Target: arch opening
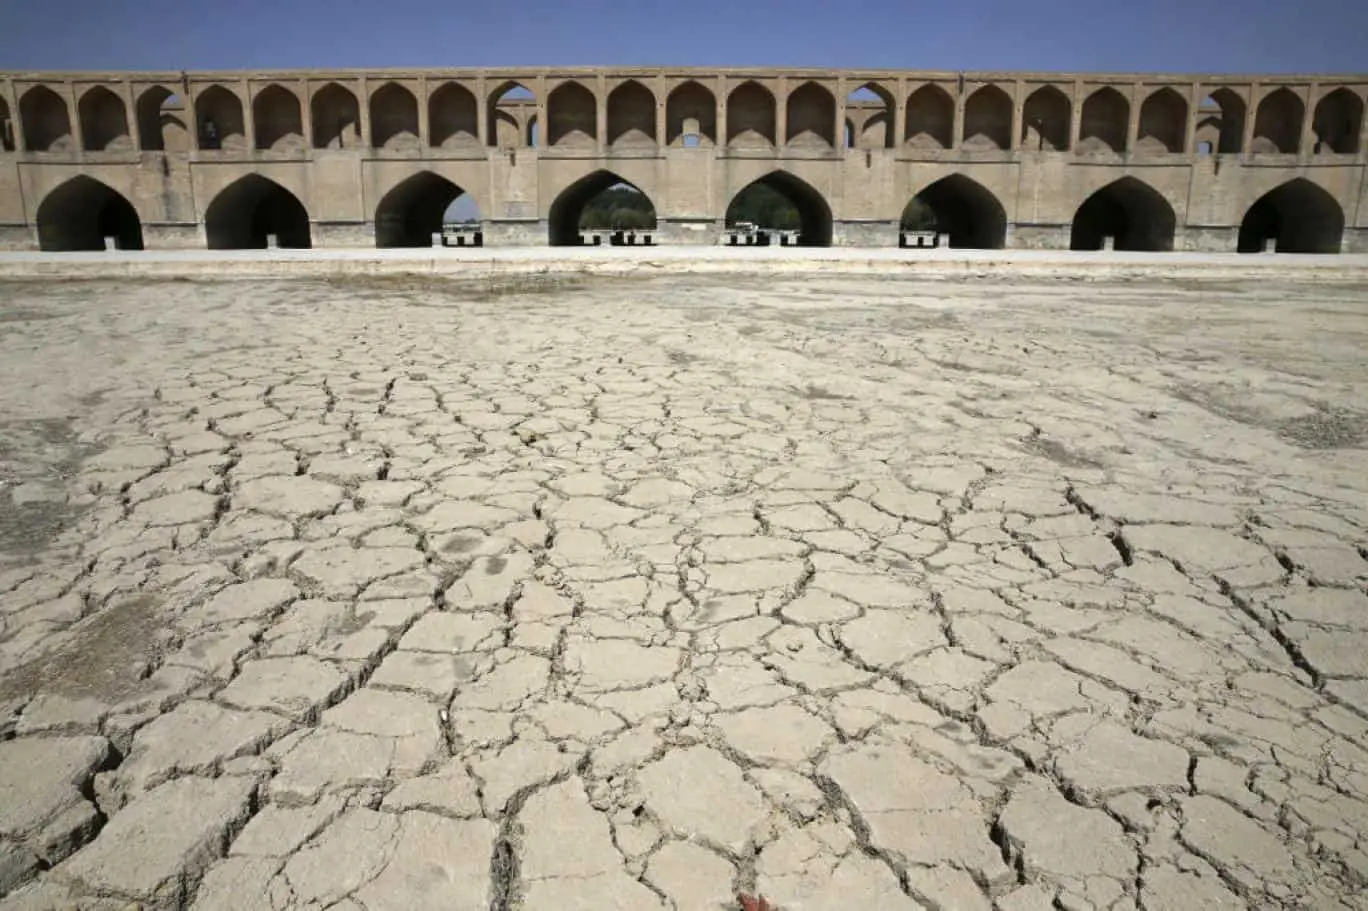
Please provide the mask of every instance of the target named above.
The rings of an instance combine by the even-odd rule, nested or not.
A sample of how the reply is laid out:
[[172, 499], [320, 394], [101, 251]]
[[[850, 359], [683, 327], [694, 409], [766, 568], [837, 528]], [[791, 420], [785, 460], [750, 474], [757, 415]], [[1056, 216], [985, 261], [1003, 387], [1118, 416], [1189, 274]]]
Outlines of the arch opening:
[[773, 171], [741, 189], [733, 198], [726, 211], [725, 224], [729, 227], [747, 223], [763, 230], [780, 231], [798, 231], [797, 246], [826, 247], [831, 245], [833, 222], [829, 204], [815, 188], [794, 175], [783, 171]]
[[776, 131], [776, 105], [774, 96], [767, 88], [753, 81], [747, 81], [732, 91], [728, 97], [727, 108], [727, 145], [739, 148], [772, 148], [777, 146]]
[[949, 247], [954, 248], [983, 249], [1000, 249], [1004, 247], [1006, 234], [1006, 212], [994, 193], [972, 179], [960, 174], [953, 174], [931, 183], [910, 200], [901, 217], [900, 228], [906, 231], [935, 231], [949, 236]]
[[649, 148], [656, 146], [656, 102], [654, 94], [637, 80], [628, 80], [612, 90], [607, 99], [607, 141], [610, 148]]
[[219, 192], [205, 211], [205, 224], [209, 249], [266, 249], [270, 235], [276, 235], [278, 247], [307, 249], [312, 246], [309, 217], [304, 206], [291, 192], [275, 182], [257, 174], [249, 174], [237, 180]]
[[1296, 154], [1299, 148], [1304, 109], [1301, 99], [1287, 88], [1279, 88], [1267, 95], [1257, 106], [1251, 151], [1255, 153], [1276, 154]]
[[1219, 154], [1231, 154], [1240, 152], [1242, 148], [1245, 117], [1245, 104], [1238, 94], [1229, 89], [1223, 88], [1213, 92], [1201, 102], [1198, 108], [1198, 121], [1194, 137], [1200, 149], [1204, 142], [1211, 150]]
[[1046, 85], [1031, 93], [1024, 104], [1021, 131], [1021, 144], [1024, 149], [1035, 151], [1065, 151], [1069, 149], [1071, 114], [1071, 104], [1067, 96], [1055, 86]]
[[460, 84], [448, 82], [436, 89], [429, 97], [429, 121], [430, 141], [431, 147], [449, 149], [465, 146], [478, 146], [478, 105], [474, 94]]
[[140, 250], [144, 248], [140, 220], [132, 204], [123, 196], [105, 184], [83, 175], [68, 180], [50, 192], [41, 203], [36, 214], [40, 250], [45, 251], [96, 251], [106, 249], [105, 237], [113, 237], [119, 250]]
[[1165, 87], [1150, 94], [1141, 105], [1137, 139], [1137, 151], [1155, 153], [1182, 153], [1184, 149], [1188, 107], [1187, 102], [1172, 88]]
[[11, 152], [15, 150], [15, 141], [13, 129], [13, 124], [9, 107], [5, 99], [0, 98], [0, 151]]
[[478, 209], [465, 191], [453, 182], [430, 171], [423, 171], [402, 181], [384, 195], [375, 212], [375, 230], [376, 246], [381, 248], [400, 247], [431, 247], [433, 235], [441, 233], [445, 224], [478, 222]]
[[[619, 231], [651, 230], [656, 227], [655, 208], [644, 192], [618, 175], [606, 170], [598, 170], [576, 181], [562, 191], [551, 205], [548, 218], [549, 241], [552, 246], [581, 246], [581, 229], [591, 229]], [[616, 236], [611, 242], [618, 243]]]
[[1172, 251], [1176, 221], [1174, 210], [1164, 197], [1150, 186], [1132, 177], [1124, 177], [1101, 188], [1088, 197], [1076, 211], [1072, 224], [1070, 250], [1104, 250], [1106, 237], [1112, 238], [1115, 251]]
[[419, 143], [419, 123], [417, 99], [411, 91], [398, 83], [388, 82], [371, 95], [369, 106], [372, 136], [370, 145], [377, 149], [389, 149], [412, 148]]
[[1315, 153], [1354, 154], [1359, 151], [1359, 139], [1363, 121], [1364, 105], [1361, 97], [1345, 88], [1341, 87], [1326, 94], [1317, 105], [1313, 121], [1313, 128], [1316, 138]]
[[340, 149], [357, 147], [360, 143], [360, 111], [358, 97], [349, 89], [335, 82], [330, 82], [315, 94], [311, 103], [313, 145], [314, 149]]
[[827, 89], [817, 83], [808, 81], [790, 93], [786, 101], [786, 130], [785, 143], [793, 146], [831, 149], [835, 148], [835, 120], [836, 104], [835, 99]]
[[893, 148], [895, 136], [893, 124], [895, 108], [893, 97], [882, 86], [871, 82], [858, 87], [846, 97], [846, 128], [848, 132], [844, 148], [872, 149]]
[[985, 85], [973, 92], [966, 101], [964, 117], [962, 147], [969, 150], [1005, 150], [1010, 148], [1013, 108], [1012, 100], [1006, 92], [994, 85]]
[[532, 92], [520, 83], [509, 81], [500, 85], [488, 96], [487, 144], [500, 149], [513, 149], [523, 146], [532, 146], [530, 135], [536, 112], [536, 99]]
[[591, 147], [597, 144], [597, 102], [592, 92], [580, 83], [569, 81], [561, 84], [549, 93], [547, 101], [547, 146]]
[[253, 114], [257, 149], [281, 151], [303, 147], [303, 130], [301, 109], [298, 97], [291, 91], [273, 83], [264, 89], [253, 99]]
[[1340, 253], [1344, 227], [1344, 214], [1336, 200], [1324, 189], [1303, 178], [1297, 178], [1279, 186], [1258, 199], [1250, 208], [1241, 222], [1237, 250], [1242, 253], [1262, 252], [1267, 241], [1272, 240], [1278, 253]]
[[[703, 145], [717, 145], [717, 113], [716, 98], [712, 92], [695, 81], [690, 80], [678, 86], [668, 94], [666, 103], [667, 145], [697, 147]], [[692, 146], [685, 140], [688, 136], [696, 137]]]
[[954, 120], [954, 102], [948, 93], [938, 85], [926, 84], [908, 96], [904, 142], [915, 149], [951, 149]]
[[132, 148], [132, 139], [129, 132], [126, 106], [122, 98], [103, 86], [95, 86], [83, 94], [78, 103], [78, 114], [80, 119], [83, 145], [86, 151], [106, 151], [127, 150]]
[[1124, 153], [1127, 148], [1127, 139], [1130, 105], [1120, 93], [1111, 87], [1104, 87], [1092, 93], [1084, 102], [1081, 112], [1079, 140], [1077, 150], [1082, 153], [1101, 152]]
[[244, 109], [241, 99], [234, 93], [220, 85], [213, 85], [195, 97], [194, 104], [199, 120], [199, 134], [200, 148], [209, 150], [224, 149], [246, 149], [246, 139]]
[[136, 102], [135, 111], [141, 148], [145, 151], [185, 152], [190, 150], [190, 133], [187, 125], [184, 105], [179, 96], [162, 86], [154, 86], [143, 92]]
[[28, 90], [21, 98], [19, 104], [25, 149], [29, 151], [68, 151], [72, 149], [71, 121], [65, 101], [53, 91], [44, 86], [37, 86]]

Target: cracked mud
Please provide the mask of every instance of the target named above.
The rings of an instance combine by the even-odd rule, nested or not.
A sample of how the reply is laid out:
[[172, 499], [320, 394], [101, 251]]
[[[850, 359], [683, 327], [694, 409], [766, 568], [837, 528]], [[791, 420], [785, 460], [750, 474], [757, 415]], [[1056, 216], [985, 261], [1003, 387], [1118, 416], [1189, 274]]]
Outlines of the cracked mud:
[[743, 891], [789, 909], [1364, 908], [1368, 887], [1368, 320], [1362, 288], [1330, 285], [840, 279], [666, 279], [494, 285], [428, 281], [5, 284], [0, 309], [0, 909], [724, 909]]

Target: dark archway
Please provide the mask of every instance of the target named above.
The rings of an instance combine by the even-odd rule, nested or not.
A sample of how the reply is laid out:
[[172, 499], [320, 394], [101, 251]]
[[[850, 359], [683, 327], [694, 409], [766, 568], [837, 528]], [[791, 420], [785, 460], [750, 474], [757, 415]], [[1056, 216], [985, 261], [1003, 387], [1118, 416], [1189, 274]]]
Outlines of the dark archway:
[[341, 149], [359, 146], [360, 107], [357, 96], [347, 88], [335, 82], [330, 82], [314, 94], [311, 104], [313, 143], [314, 149]]
[[[975, 181], [961, 174], [953, 174], [932, 183], [915, 196], [904, 211], [903, 224], [908, 224], [909, 218], [919, 211], [929, 210], [934, 218], [935, 231], [949, 235], [949, 244], [951, 248], [1000, 249], [1005, 245], [1006, 227], [1006, 213], [1000, 202], [992, 192]], [[924, 226], [918, 224], [908, 226], [916, 230]]]
[[276, 235], [280, 248], [307, 248], [312, 247], [308, 211], [291, 192], [275, 182], [257, 174], [250, 174], [237, 180], [219, 192], [205, 211], [206, 232], [209, 249], [263, 249], [268, 247], [268, 235]]
[[1195, 136], [1199, 151], [1204, 147], [1211, 152], [1222, 154], [1239, 153], [1242, 148], [1246, 107], [1242, 98], [1230, 89], [1222, 88], [1213, 92], [1200, 103], [1198, 110], [1198, 120]]
[[15, 140], [12, 121], [9, 107], [4, 99], [0, 97], [0, 151], [15, 151]]
[[377, 247], [431, 247], [433, 235], [442, 231], [445, 211], [465, 192], [451, 181], [431, 172], [424, 171], [403, 180], [389, 191], [381, 200], [375, 212], [375, 235]]
[[292, 146], [303, 146], [303, 124], [299, 98], [294, 92], [277, 84], [270, 84], [256, 95], [253, 101], [253, 116], [255, 127], [256, 148], [260, 150], [284, 150]]
[[694, 147], [704, 144], [717, 145], [717, 112], [716, 99], [712, 92], [695, 81], [689, 79], [670, 92], [666, 102], [667, 144]]
[[179, 97], [163, 86], [153, 86], [142, 93], [136, 102], [135, 111], [141, 148], [146, 151], [187, 152], [190, 148], [190, 133], [185, 118], [185, 111]]
[[449, 81], [433, 91], [428, 100], [430, 145], [435, 148], [454, 148], [462, 146], [479, 145], [478, 124], [478, 105], [475, 97], [466, 87]]
[[650, 208], [639, 224], [623, 225], [585, 225], [585, 227], [598, 227], [653, 228], [655, 224], [655, 207], [642, 191], [618, 175], [606, 170], [598, 170], [576, 181], [562, 191], [551, 205], [548, 218], [549, 241], [552, 246], [577, 246], [581, 244], [580, 234], [583, 216], [593, 203], [602, 195], [616, 190], [629, 189], [639, 196]]
[[1326, 94], [1317, 105], [1314, 113], [1313, 126], [1317, 142], [1316, 153], [1353, 154], [1358, 153], [1364, 110], [1363, 100], [1355, 93], [1341, 87]]
[[786, 101], [786, 144], [822, 148], [835, 148], [835, 99], [827, 89], [815, 82], [805, 82], [790, 93]]
[[101, 151], [133, 148], [129, 130], [126, 106], [122, 98], [103, 86], [95, 86], [84, 93], [78, 102], [78, 115], [81, 125], [82, 139], [85, 151]]
[[1031, 93], [1024, 104], [1021, 134], [1023, 148], [1032, 151], [1068, 151], [1070, 139], [1071, 104], [1067, 96], [1055, 86], [1045, 85]]
[[[798, 246], [825, 247], [832, 245], [832, 216], [829, 205], [817, 190], [801, 179], [786, 171], [773, 171], [741, 189], [733, 198], [726, 211], [726, 222], [728, 226], [747, 221], [757, 224], [760, 228], [783, 229], [795, 228], [799, 231]], [[788, 210], [781, 218], [791, 218], [791, 222], [766, 224], [763, 216], [757, 218], [750, 213], [757, 208], [756, 203], [764, 204], [766, 196], [779, 197], [788, 204]]]
[[194, 106], [198, 121], [199, 148], [208, 150], [245, 148], [246, 143], [244, 109], [241, 99], [233, 92], [220, 85], [212, 85], [194, 97]]
[[971, 150], [1009, 149], [1012, 126], [1013, 108], [1012, 98], [1004, 91], [995, 85], [984, 85], [971, 94], [965, 104], [963, 131], [961, 142], [963, 148]]
[[369, 113], [371, 124], [371, 146], [377, 149], [390, 149], [413, 146], [419, 142], [419, 115], [417, 99], [410, 90], [395, 82], [388, 82], [372, 93], [369, 104]]
[[1296, 154], [1299, 148], [1302, 124], [1304, 115], [1304, 105], [1301, 99], [1287, 88], [1279, 88], [1267, 95], [1257, 106], [1251, 151], [1257, 153]]
[[777, 146], [776, 125], [776, 105], [774, 96], [767, 88], [753, 81], [747, 81], [730, 92], [727, 104], [726, 145], [741, 148], [761, 148]]
[[36, 86], [28, 91], [20, 98], [19, 105], [25, 150], [35, 152], [68, 150], [71, 146], [71, 122], [66, 102], [56, 93], [44, 86]]
[[36, 217], [40, 248], [44, 251], [66, 251], [105, 250], [105, 237], [115, 237], [118, 250], [143, 250], [143, 242], [140, 219], [131, 203], [119, 193], [103, 183], [87, 176], [77, 176], [65, 182], [49, 193], [39, 206]]
[[656, 145], [656, 100], [652, 92], [637, 80], [628, 80], [612, 90], [607, 99], [607, 142], [610, 147], [650, 147]]
[[1073, 219], [1070, 248], [1074, 250], [1102, 250], [1107, 237], [1113, 238], [1115, 251], [1172, 251], [1177, 218], [1171, 206], [1163, 196], [1147, 184], [1127, 175], [1107, 185], [1090, 195], [1077, 210]]
[[908, 145], [916, 148], [935, 149], [949, 149], [952, 144], [954, 116], [954, 101], [944, 89], [934, 84], [926, 84], [909, 95], [905, 117], [904, 141]]
[[549, 93], [547, 100], [547, 129], [546, 142], [548, 147], [561, 145], [591, 147], [597, 143], [598, 120], [597, 115], [597, 102], [592, 92], [580, 83], [567, 80]]
[[1172, 88], [1164, 87], [1150, 94], [1141, 105], [1137, 138], [1137, 150], [1158, 153], [1182, 153], [1184, 149], [1188, 110], [1187, 102]]
[[1324, 189], [1303, 178], [1297, 178], [1281, 185], [1263, 196], [1251, 206], [1241, 223], [1237, 250], [1242, 253], [1261, 252], [1267, 240], [1275, 240], [1277, 253], [1340, 253], [1344, 226], [1344, 214], [1336, 200]]
[[1104, 87], [1094, 92], [1084, 101], [1080, 114], [1080, 136], [1078, 146], [1078, 152], [1108, 151], [1115, 153], [1126, 152], [1130, 105], [1120, 93], [1111, 87]]

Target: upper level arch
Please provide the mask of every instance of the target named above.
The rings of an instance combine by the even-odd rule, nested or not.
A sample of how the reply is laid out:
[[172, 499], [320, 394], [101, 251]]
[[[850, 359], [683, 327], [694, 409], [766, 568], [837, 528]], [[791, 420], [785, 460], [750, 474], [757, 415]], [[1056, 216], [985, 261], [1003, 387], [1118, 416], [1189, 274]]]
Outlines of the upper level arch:
[[1220, 88], [1211, 92], [1198, 107], [1198, 116], [1194, 138], [1197, 143], [1197, 152], [1231, 154], [1240, 152], [1243, 147], [1243, 134], [1246, 115], [1246, 104], [1239, 94], [1229, 88]]
[[1067, 95], [1054, 85], [1046, 85], [1034, 90], [1027, 98], [1023, 107], [1022, 123], [1020, 131], [1022, 148], [1031, 151], [1065, 151], [1069, 149], [1072, 105]]
[[47, 152], [70, 151], [73, 147], [71, 122], [67, 104], [57, 93], [45, 86], [33, 86], [20, 97], [19, 105], [25, 150], [35, 152]]
[[1353, 154], [1358, 153], [1364, 113], [1364, 101], [1359, 95], [1343, 87], [1338, 87], [1324, 95], [1316, 105], [1313, 122], [1317, 153]]
[[776, 146], [776, 104], [774, 95], [766, 88], [752, 79], [741, 84], [730, 92], [727, 102], [727, 145], [739, 148], [771, 148]]
[[716, 145], [718, 140], [717, 127], [717, 103], [715, 95], [697, 81], [688, 80], [675, 87], [667, 96], [666, 109], [666, 143], [671, 146]]
[[506, 80], [494, 88], [487, 97], [487, 124], [486, 141], [489, 146], [504, 149], [510, 149], [533, 144], [530, 140], [532, 122], [535, 116], [536, 97], [527, 86], [517, 81]]
[[390, 81], [381, 86], [372, 93], [369, 102], [372, 147], [378, 149], [412, 148], [419, 143], [419, 120], [417, 100], [412, 91], [399, 83]]
[[105, 86], [94, 86], [86, 91], [78, 100], [78, 108], [83, 146], [86, 151], [127, 150], [134, 148], [129, 129], [127, 110], [124, 100]]
[[0, 151], [11, 152], [15, 150], [15, 138], [13, 130], [13, 122], [9, 106], [5, 98], [0, 97]]
[[656, 127], [656, 97], [650, 90], [637, 80], [629, 79], [620, 84], [609, 93], [607, 100], [607, 142], [610, 147], [652, 147], [657, 144]]
[[893, 95], [880, 83], [871, 81], [863, 83], [851, 92], [846, 99], [847, 116], [845, 126], [849, 134], [845, 145], [849, 148], [872, 149], [892, 148], [896, 141], [895, 115], [896, 107]]
[[1141, 104], [1137, 138], [1137, 152], [1182, 153], [1184, 148], [1188, 117], [1188, 104], [1177, 91], [1169, 87], [1163, 87], [1151, 93]]
[[1085, 99], [1081, 112], [1078, 151], [1083, 153], [1105, 151], [1119, 154], [1126, 152], [1130, 105], [1121, 93], [1114, 88], [1107, 86], [1096, 90]]
[[969, 150], [988, 149], [1009, 149], [1011, 144], [1013, 105], [1011, 97], [998, 86], [989, 84], [978, 88], [966, 99], [961, 147]]
[[135, 104], [135, 116], [141, 148], [146, 151], [185, 152], [192, 148], [191, 135], [183, 103], [178, 95], [166, 86], [157, 85], [145, 89], [137, 98]]
[[1305, 107], [1301, 99], [1285, 86], [1270, 92], [1260, 101], [1256, 110], [1251, 153], [1271, 153], [1294, 154], [1298, 152]]
[[598, 130], [597, 102], [592, 92], [578, 81], [568, 80], [555, 87], [547, 96], [547, 119], [546, 142], [549, 147], [562, 146], [592, 147], [597, 144]]
[[195, 95], [194, 104], [197, 120], [197, 133], [200, 149], [245, 149], [247, 145], [243, 102], [237, 94], [223, 86], [214, 84]]
[[836, 142], [835, 131], [836, 101], [829, 90], [815, 82], [809, 80], [790, 92], [786, 100], [786, 130], [785, 143], [789, 145], [834, 149]]
[[360, 145], [360, 107], [358, 98], [351, 90], [336, 82], [330, 82], [314, 93], [311, 102], [313, 145], [314, 149], [333, 149], [352, 148]]
[[946, 90], [936, 84], [925, 84], [908, 96], [903, 142], [914, 148], [925, 149], [949, 149], [953, 145], [954, 101]]
[[253, 119], [257, 149], [281, 151], [302, 147], [304, 142], [301, 107], [299, 98], [293, 91], [273, 82], [257, 92], [253, 100]]
[[475, 95], [463, 85], [453, 82], [446, 82], [437, 87], [428, 98], [430, 142], [431, 147], [448, 149], [479, 144], [478, 121], [478, 105]]

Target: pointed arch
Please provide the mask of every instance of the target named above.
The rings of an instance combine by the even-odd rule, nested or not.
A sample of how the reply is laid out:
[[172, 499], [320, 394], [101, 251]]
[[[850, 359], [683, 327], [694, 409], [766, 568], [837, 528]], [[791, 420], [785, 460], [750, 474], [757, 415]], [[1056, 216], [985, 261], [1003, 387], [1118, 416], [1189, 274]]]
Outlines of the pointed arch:
[[1067, 95], [1054, 85], [1045, 85], [1035, 90], [1028, 96], [1024, 105], [1021, 132], [1022, 148], [1033, 151], [1065, 151], [1069, 150], [1071, 117], [1071, 104]]
[[786, 130], [785, 143], [790, 145], [831, 148], [836, 148], [835, 125], [836, 100], [831, 92], [816, 82], [809, 81], [790, 92], [786, 100]]
[[596, 98], [590, 90], [580, 83], [572, 80], [561, 83], [547, 95], [547, 133], [546, 140], [548, 147], [561, 145], [572, 146], [591, 146], [597, 143], [598, 120]]
[[847, 96], [847, 110], [862, 110], [868, 114], [857, 131], [854, 118], [847, 118], [847, 127], [850, 132], [848, 148], [876, 149], [894, 147], [896, 136], [894, 121], [896, 106], [892, 94], [879, 83], [867, 82], [858, 87]]
[[587, 204], [604, 191], [621, 183], [643, 194], [651, 204], [654, 213], [654, 202], [638, 187], [609, 170], [597, 170], [579, 179], [564, 189], [551, 204], [548, 216], [549, 243], [553, 246], [576, 246], [580, 244], [580, 219]]
[[1137, 138], [1137, 152], [1146, 152], [1179, 154], [1184, 152], [1186, 128], [1188, 117], [1188, 104], [1177, 91], [1170, 87], [1163, 87], [1151, 93], [1141, 104]]
[[685, 144], [685, 136], [692, 135], [713, 145], [717, 144], [717, 104], [715, 94], [694, 80], [688, 80], [671, 91], [667, 97], [666, 108], [666, 143], [672, 146]]
[[487, 142], [489, 146], [504, 149], [517, 148], [524, 143], [524, 134], [531, 129], [530, 117], [523, 117], [516, 111], [523, 106], [532, 106], [535, 102], [535, 96], [524, 84], [510, 80], [499, 84], [487, 97]]
[[1126, 176], [1110, 183], [1091, 194], [1075, 211], [1071, 232], [1071, 250], [1103, 250], [1105, 237], [1114, 239], [1114, 249], [1126, 251], [1172, 251], [1176, 220], [1173, 208], [1157, 190], [1134, 177]]
[[1313, 151], [1337, 154], [1354, 154], [1358, 152], [1364, 113], [1364, 102], [1359, 95], [1341, 86], [1328, 93], [1317, 103], [1312, 121], [1318, 147]]
[[104, 86], [94, 86], [86, 91], [78, 101], [78, 115], [80, 120], [83, 145], [86, 151], [101, 151], [133, 148], [129, 128], [126, 105], [122, 98]]
[[104, 183], [81, 174], [66, 181], [48, 193], [37, 208], [36, 220], [40, 249], [44, 251], [89, 251], [106, 249], [105, 237], [114, 237], [119, 250], [143, 250], [141, 222], [132, 204], [122, 195]]
[[1253, 138], [1250, 152], [1295, 154], [1299, 151], [1301, 131], [1305, 111], [1303, 101], [1289, 89], [1282, 87], [1271, 92], [1261, 100], [1256, 110]]
[[800, 246], [828, 247], [832, 243], [832, 217], [830, 206], [820, 192], [799, 177], [787, 171], [774, 170], [741, 188], [730, 200], [726, 214], [726, 223], [730, 225], [737, 221], [737, 203], [754, 188], [763, 187], [783, 197], [796, 211], [800, 233], [798, 241]]
[[767, 88], [754, 81], [746, 81], [731, 91], [727, 99], [727, 145], [742, 148], [764, 148], [777, 146], [776, 119], [776, 104], [774, 96]]
[[1012, 98], [1002, 89], [995, 85], [984, 85], [973, 92], [966, 101], [961, 146], [966, 149], [994, 149], [1005, 150], [1010, 148], [1013, 112]]
[[934, 215], [937, 233], [949, 234], [949, 244], [951, 248], [1001, 249], [1005, 244], [1007, 218], [1005, 210], [998, 198], [988, 189], [965, 175], [956, 173], [935, 181], [923, 189], [910, 201], [904, 211], [904, 220], [917, 206], [929, 209]]
[[1229, 88], [1221, 88], [1214, 91], [1198, 106], [1198, 121], [1194, 137], [1199, 149], [1205, 144], [1211, 151], [1221, 154], [1239, 153], [1243, 146], [1243, 135], [1246, 112], [1246, 106], [1242, 98]]
[[195, 96], [194, 106], [198, 121], [199, 149], [241, 149], [246, 147], [244, 106], [238, 95], [221, 85], [212, 85]]
[[446, 82], [433, 91], [428, 100], [430, 143], [432, 147], [447, 149], [479, 144], [477, 100], [471, 91], [459, 83]]
[[635, 80], [627, 80], [612, 90], [607, 97], [607, 142], [609, 146], [647, 147], [656, 145], [656, 100], [654, 94], [643, 84]]
[[358, 97], [348, 88], [336, 82], [330, 82], [314, 93], [311, 103], [311, 115], [314, 149], [333, 149], [352, 148], [360, 145], [360, 109]]
[[1102, 87], [1087, 97], [1082, 106], [1078, 150], [1082, 153], [1104, 151], [1120, 154], [1127, 150], [1130, 105], [1121, 93], [1110, 87]]
[[1344, 212], [1333, 196], [1321, 187], [1304, 178], [1296, 178], [1278, 186], [1258, 199], [1247, 211], [1241, 223], [1237, 248], [1239, 252], [1261, 252], [1267, 240], [1274, 240], [1277, 253], [1339, 253], [1341, 249], [1345, 220]]
[[377, 149], [394, 149], [414, 146], [419, 140], [419, 120], [417, 99], [409, 89], [395, 82], [387, 82], [370, 95], [369, 114], [371, 125], [371, 146]]
[[13, 123], [9, 106], [4, 98], [0, 96], [0, 151], [11, 152], [15, 150], [15, 139], [13, 131]]
[[141, 148], [146, 151], [186, 152], [190, 147], [190, 132], [185, 117], [185, 110], [180, 98], [165, 86], [152, 86], [140, 94], [135, 103], [135, 114]]
[[55, 92], [45, 86], [35, 86], [24, 93], [19, 102], [20, 116], [22, 124], [24, 147], [27, 151], [39, 152], [72, 150], [71, 122], [66, 102]]
[[311, 248], [310, 219], [307, 210], [296, 196], [278, 183], [253, 172], [242, 177], [222, 189], [214, 198], [205, 211], [204, 219], [209, 249], [263, 249], [268, 246], [268, 235], [275, 235], [281, 248]]
[[376, 246], [381, 248], [394, 247], [430, 247], [432, 235], [442, 231], [444, 213], [453, 202], [466, 192], [451, 181], [430, 171], [422, 171], [401, 181], [386, 193], [378, 203], [374, 216]]
[[926, 84], [917, 89], [908, 97], [904, 135], [904, 144], [921, 149], [950, 149], [953, 143], [954, 101], [946, 90], [934, 84]]
[[282, 150], [303, 146], [303, 129], [301, 107], [298, 96], [292, 91], [274, 83], [262, 89], [253, 99], [253, 117], [257, 150]]

